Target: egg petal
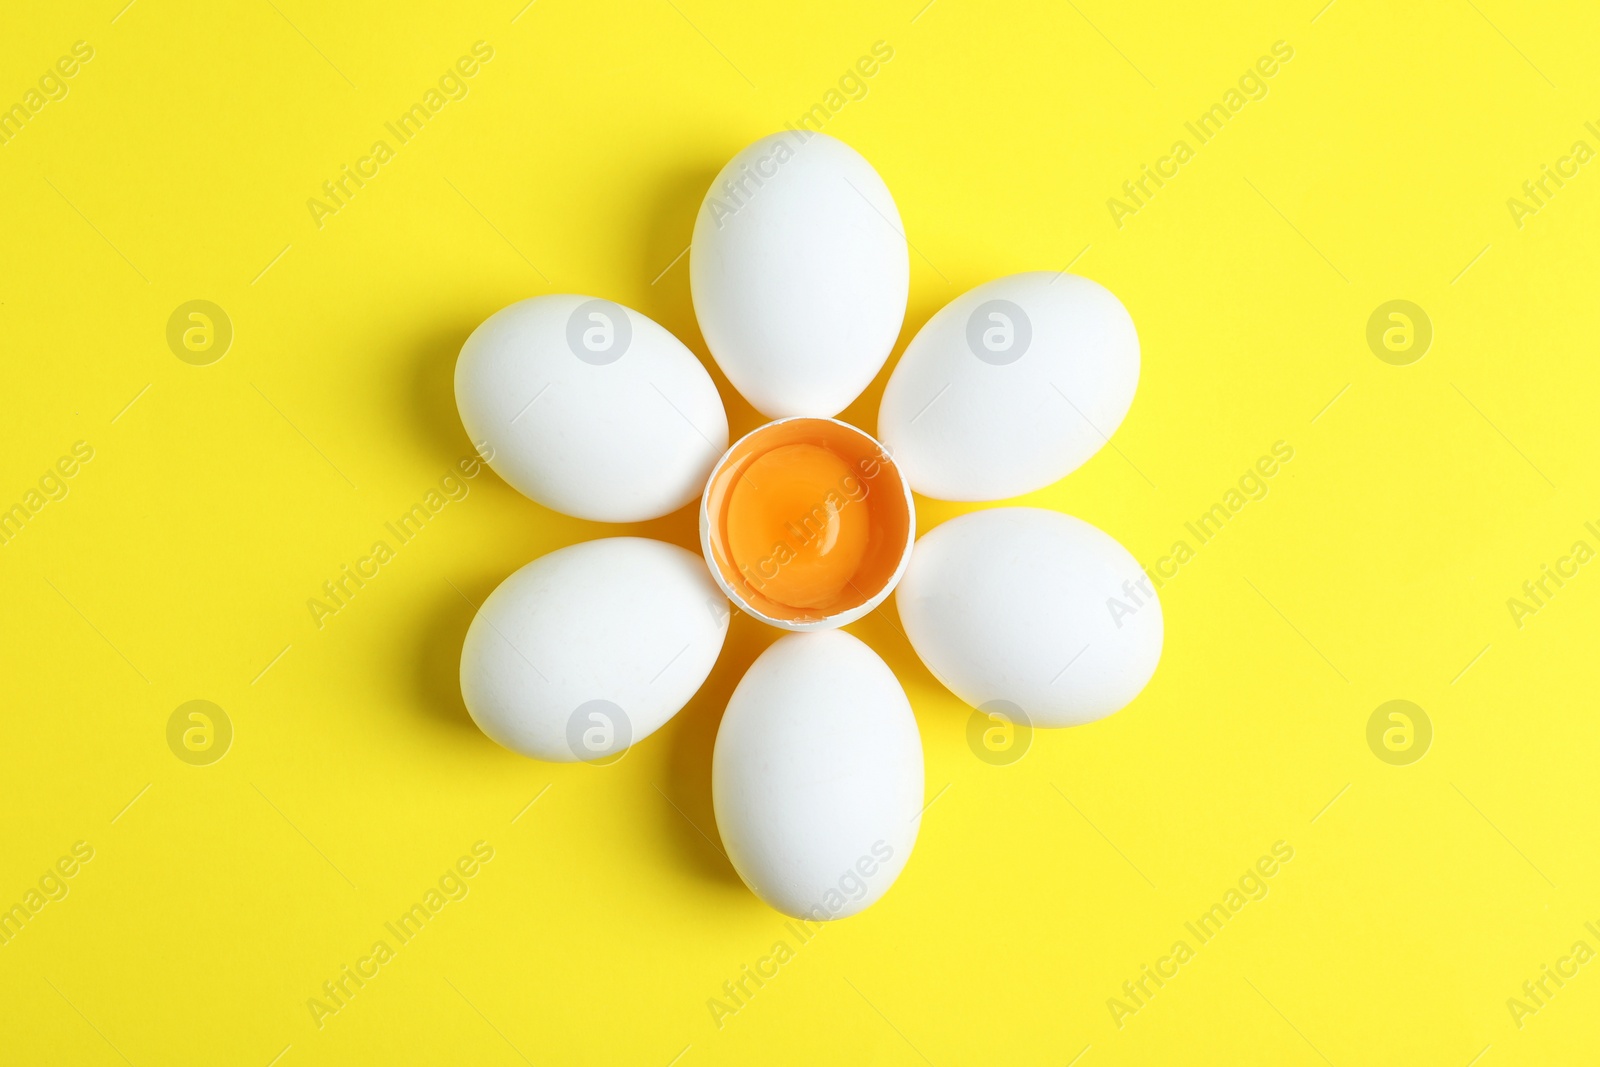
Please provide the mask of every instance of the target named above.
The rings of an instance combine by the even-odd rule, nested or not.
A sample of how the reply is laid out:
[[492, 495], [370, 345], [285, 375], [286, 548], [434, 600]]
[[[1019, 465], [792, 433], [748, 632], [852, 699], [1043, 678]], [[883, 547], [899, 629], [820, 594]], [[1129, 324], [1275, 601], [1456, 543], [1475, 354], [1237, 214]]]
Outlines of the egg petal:
[[592, 521], [631, 522], [658, 518], [698, 498], [711, 467], [728, 445], [728, 423], [721, 399], [705, 367], [676, 337], [648, 317], [610, 301], [564, 293], [525, 299], [490, 316], [465, 342], [455, 369], [455, 390], [463, 426], [496, 472], [517, 490], [552, 510]]
[[1094, 455], [1117, 429], [1131, 406], [1139, 377], [1140, 348], [1133, 322], [1118, 298], [1097, 283], [1074, 275], [1038, 272], [1009, 276], [974, 288], [941, 309], [917, 332], [892, 373], [880, 405], [878, 435], [905, 470], [915, 491], [938, 500], [997, 501], [1038, 490], [1064, 477]]
[[644, 538], [622, 537], [580, 543], [542, 556], [513, 573], [487, 598], [468, 629], [461, 658], [461, 692], [470, 715], [487, 736], [510, 750], [545, 761], [606, 763], [618, 759], [628, 746], [655, 732], [691, 699], [710, 673], [726, 635], [731, 610], [700, 558], [674, 545]]
[[909, 287], [908, 245], [893, 197], [875, 169], [855, 149], [825, 134], [793, 129], [758, 140], [734, 156], [709, 188], [696, 220], [690, 255], [691, 290], [697, 318], [710, 352], [735, 388], [759, 411], [771, 418], [794, 416], [832, 417], [865, 390], [887, 359], [903, 322]]
[[935, 527], [916, 542], [911, 563], [895, 594], [899, 616], [918, 657], [939, 680], [975, 709], [1000, 700], [1021, 711], [1032, 726], [1074, 726], [1110, 715], [1130, 703], [1153, 677], [1163, 646], [1164, 624], [1160, 602], [1139, 564], [1116, 540], [1085, 521], [1057, 512], [1032, 508], [997, 508], [963, 515]]
[[713, 797], [717, 826], [731, 863], [749, 888], [772, 907], [788, 915], [817, 920], [841, 918], [861, 911], [887, 892], [907, 862], [916, 839], [924, 793], [923, 756], [919, 732], [905, 693], [887, 665], [865, 644], [842, 630], [785, 635], [759, 656], [734, 691], [718, 731], [713, 758]]

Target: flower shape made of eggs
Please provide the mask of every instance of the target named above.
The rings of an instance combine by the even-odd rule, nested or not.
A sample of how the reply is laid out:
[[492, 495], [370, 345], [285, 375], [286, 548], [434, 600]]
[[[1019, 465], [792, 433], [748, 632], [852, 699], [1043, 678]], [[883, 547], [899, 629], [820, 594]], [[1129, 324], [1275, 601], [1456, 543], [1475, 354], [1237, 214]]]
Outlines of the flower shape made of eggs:
[[646, 316], [603, 299], [558, 294], [527, 299], [490, 316], [465, 342], [454, 377], [462, 423], [506, 482], [545, 506], [584, 519], [624, 523], [657, 518], [700, 498], [701, 555], [646, 537], [612, 537], [555, 550], [516, 571], [487, 598], [466, 635], [460, 672], [465, 705], [484, 733], [507, 748], [541, 760], [609, 762], [674, 716], [706, 681], [724, 642], [733, 605], [789, 632], [757, 657], [734, 691], [717, 733], [712, 770], [715, 819], [729, 858], [748, 887], [777, 910], [807, 919], [843, 918], [881, 898], [910, 858], [925, 792], [920, 734], [902, 686], [873, 650], [838, 627], [877, 609], [895, 588], [901, 625], [922, 662], [963, 701], [1021, 729], [1082, 724], [1125, 707], [1154, 675], [1163, 640], [1161, 608], [1139, 564], [1108, 534], [1056, 511], [1009, 506], [962, 515], [917, 538], [912, 492], [951, 501], [996, 501], [1044, 488], [1088, 460], [1125, 417], [1140, 371], [1137, 333], [1121, 302], [1095, 282], [1062, 273], [1019, 274], [976, 287], [938, 311], [914, 337], [885, 386], [876, 439], [835, 418], [881, 371], [902, 326], [909, 288], [908, 246], [892, 196], [873, 166], [845, 144], [825, 134], [790, 131], [758, 140], [728, 162], [701, 204], [689, 260], [694, 308], [709, 350], [733, 386], [771, 421], [728, 447], [728, 419], [710, 375], [683, 343]]

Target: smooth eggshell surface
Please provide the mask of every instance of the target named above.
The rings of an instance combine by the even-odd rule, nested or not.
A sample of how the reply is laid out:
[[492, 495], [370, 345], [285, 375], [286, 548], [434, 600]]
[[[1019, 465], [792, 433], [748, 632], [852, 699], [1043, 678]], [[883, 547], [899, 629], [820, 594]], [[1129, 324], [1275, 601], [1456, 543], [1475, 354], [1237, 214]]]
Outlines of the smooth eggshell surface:
[[1137, 561], [1113, 538], [1084, 521], [1052, 511], [1030, 508], [997, 508], [959, 516], [933, 529], [916, 542], [911, 564], [896, 592], [898, 611], [909, 640], [927, 668], [955, 694], [973, 707], [1003, 700], [1020, 709], [1032, 726], [1069, 726], [1097, 720], [1122, 708], [1135, 698], [1154, 674], [1164, 641], [1161, 606]]
[[696, 219], [689, 267], [694, 308], [707, 346], [732, 385], [767, 417], [835, 415], [857, 397], [879, 371], [898, 337], [907, 302], [909, 274], [907, 243], [894, 200], [880, 176], [858, 152], [829, 135], [802, 130], [770, 135], [740, 151], [715, 178]]
[[461, 683], [464, 701], [475, 722], [490, 738], [514, 751], [543, 760], [605, 762], [659, 728], [687, 703], [709, 675], [726, 636], [730, 608], [699, 557], [673, 545], [644, 538], [621, 537], [585, 542], [552, 552], [520, 568], [491, 593], [469, 627], [462, 652]]
[[707, 370], [679, 340], [648, 317], [611, 302], [577, 295], [547, 295], [524, 300], [495, 313], [475, 330], [464, 345], [456, 366], [455, 387], [460, 416], [470, 438], [488, 455], [491, 467], [515, 488], [551, 510], [593, 521], [630, 522], [658, 518], [687, 504], [700, 494], [709, 470], [728, 444], [728, 423], [720, 398]]
[[916, 838], [924, 791], [923, 758], [919, 732], [905, 693], [886, 664], [867, 646], [842, 630], [786, 635], [759, 656], [733, 693], [717, 734], [713, 760], [713, 796], [717, 825], [729, 857], [742, 879], [762, 900], [789, 916], [834, 920], [863, 910], [885, 893], [904, 867]]
[[959, 501], [999, 500], [1031, 492], [1055, 482], [1088, 460], [1120, 425], [1133, 400], [1139, 376], [1140, 348], [1133, 322], [1118, 298], [1097, 283], [1074, 275], [1042, 272], [1009, 276], [972, 289], [938, 311], [915, 335], [890, 377], [880, 406], [878, 433], [918, 493], [937, 499]]

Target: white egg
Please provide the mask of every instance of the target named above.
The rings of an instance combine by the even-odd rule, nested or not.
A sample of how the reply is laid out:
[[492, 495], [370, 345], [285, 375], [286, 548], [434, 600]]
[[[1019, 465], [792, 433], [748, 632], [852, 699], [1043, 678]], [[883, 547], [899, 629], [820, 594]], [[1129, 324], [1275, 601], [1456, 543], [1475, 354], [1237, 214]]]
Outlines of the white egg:
[[731, 862], [745, 883], [770, 906], [792, 916], [822, 920], [841, 918], [861, 911], [884, 894], [906, 864], [916, 838], [924, 790], [923, 757], [918, 729], [906, 696], [890, 669], [870, 648], [846, 632], [835, 630], [785, 636], [759, 656], [733, 693], [717, 734], [713, 760], [713, 796], [717, 826]]
[[974, 708], [1002, 701], [1023, 714], [1032, 726], [1076, 726], [1108, 715], [1130, 703], [1151, 679], [1160, 657], [1164, 632], [1161, 606], [1138, 562], [1113, 538], [1084, 521], [1052, 511], [1030, 508], [996, 508], [956, 517], [930, 531], [917, 541], [910, 566], [896, 592], [898, 609], [907, 636], [926, 667], [954, 693]]
[[894, 200], [875, 169], [856, 150], [825, 134], [800, 130], [770, 135], [739, 151], [715, 179], [700, 209], [693, 234], [690, 271], [694, 308], [708, 348], [734, 387], [764, 415], [832, 417], [854, 400], [881, 369], [900, 332], [910, 283], [907, 243]]
[[1090, 458], [1120, 425], [1132, 402], [1139, 376], [1140, 354], [1137, 332], [1125, 308], [1112, 293], [1090, 280], [1073, 275], [1039, 272], [1010, 276], [976, 287], [942, 308], [916, 333], [890, 377], [880, 407], [878, 433], [919, 493], [941, 500], [982, 501], [1003, 499], [1038, 490], [1062, 478]]
[[520, 301], [492, 315], [466, 340], [456, 366], [455, 390], [462, 421], [470, 437], [489, 457], [490, 466], [515, 488], [544, 506], [568, 515], [596, 521], [629, 522], [653, 519], [682, 507], [700, 494], [711, 466], [728, 446], [728, 423], [720, 398], [707, 370], [679, 340], [648, 317], [611, 302], [578, 295], [547, 295]]
[[726, 635], [730, 608], [700, 558], [676, 546], [644, 538], [620, 537], [580, 543], [542, 556], [513, 573], [487, 598], [468, 630], [462, 653], [461, 682], [464, 701], [476, 724], [492, 739], [513, 751], [547, 761], [604, 763], [619, 758], [624, 749], [654, 732], [689, 701], [710, 673]]

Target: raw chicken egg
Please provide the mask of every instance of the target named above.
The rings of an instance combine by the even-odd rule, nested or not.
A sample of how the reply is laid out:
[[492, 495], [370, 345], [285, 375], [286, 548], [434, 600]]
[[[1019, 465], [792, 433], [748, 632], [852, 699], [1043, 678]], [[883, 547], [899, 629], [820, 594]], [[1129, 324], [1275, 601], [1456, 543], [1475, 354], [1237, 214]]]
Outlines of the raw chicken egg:
[[958, 297], [930, 318], [911, 341], [888, 381], [879, 410], [878, 433], [900, 462], [917, 493], [951, 502], [999, 500], [1036, 491], [1062, 478], [1095, 455], [1121, 423], [1131, 407], [1140, 372], [1140, 342], [1131, 317], [1115, 295], [1089, 279], [1058, 272], [1034, 272], [996, 279]]
[[461, 657], [461, 691], [469, 713], [485, 734], [510, 750], [545, 761], [606, 763], [661, 727], [686, 704], [707, 678], [722, 647], [730, 615], [726, 601], [711, 582], [699, 557], [677, 546], [646, 538], [616, 537], [575, 544], [538, 558], [509, 576], [484, 602], [468, 630]]
[[760, 139], [734, 156], [710, 186], [696, 220], [689, 262], [693, 304], [701, 331], [714, 359], [740, 394], [767, 417], [833, 416], [850, 404], [871, 382], [889, 355], [903, 323], [909, 288], [909, 247], [894, 199], [879, 174], [859, 152], [827, 134], [792, 129]]
[[484, 447], [491, 467], [513, 487], [551, 510], [593, 521], [634, 522], [656, 518], [689, 504], [702, 488], [709, 468], [729, 440], [726, 416], [716, 388], [702, 364], [677, 338], [645, 315], [606, 300], [571, 294], [553, 294], [522, 300], [492, 315], [466, 340], [456, 366], [455, 389], [462, 422], [472, 440]]
[[974, 708], [1004, 700], [1036, 727], [1073, 726], [1106, 717], [1132, 702], [1154, 675], [1163, 649], [1164, 625], [1160, 601], [1136, 559], [1110, 535], [1075, 517], [1044, 509], [1015, 507], [977, 511], [946, 521], [918, 540], [913, 561], [895, 598], [904, 630], [920, 659], [945, 686]]
[[890, 668], [863, 642], [843, 631], [785, 635], [759, 656], [734, 691], [719, 727], [713, 755], [712, 790], [717, 828], [736, 872], [759, 897], [784, 914], [818, 921], [843, 918], [865, 909], [889, 890], [910, 857], [918, 833], [924, 793], [924, 762], [919, 730], [906, 695]]

